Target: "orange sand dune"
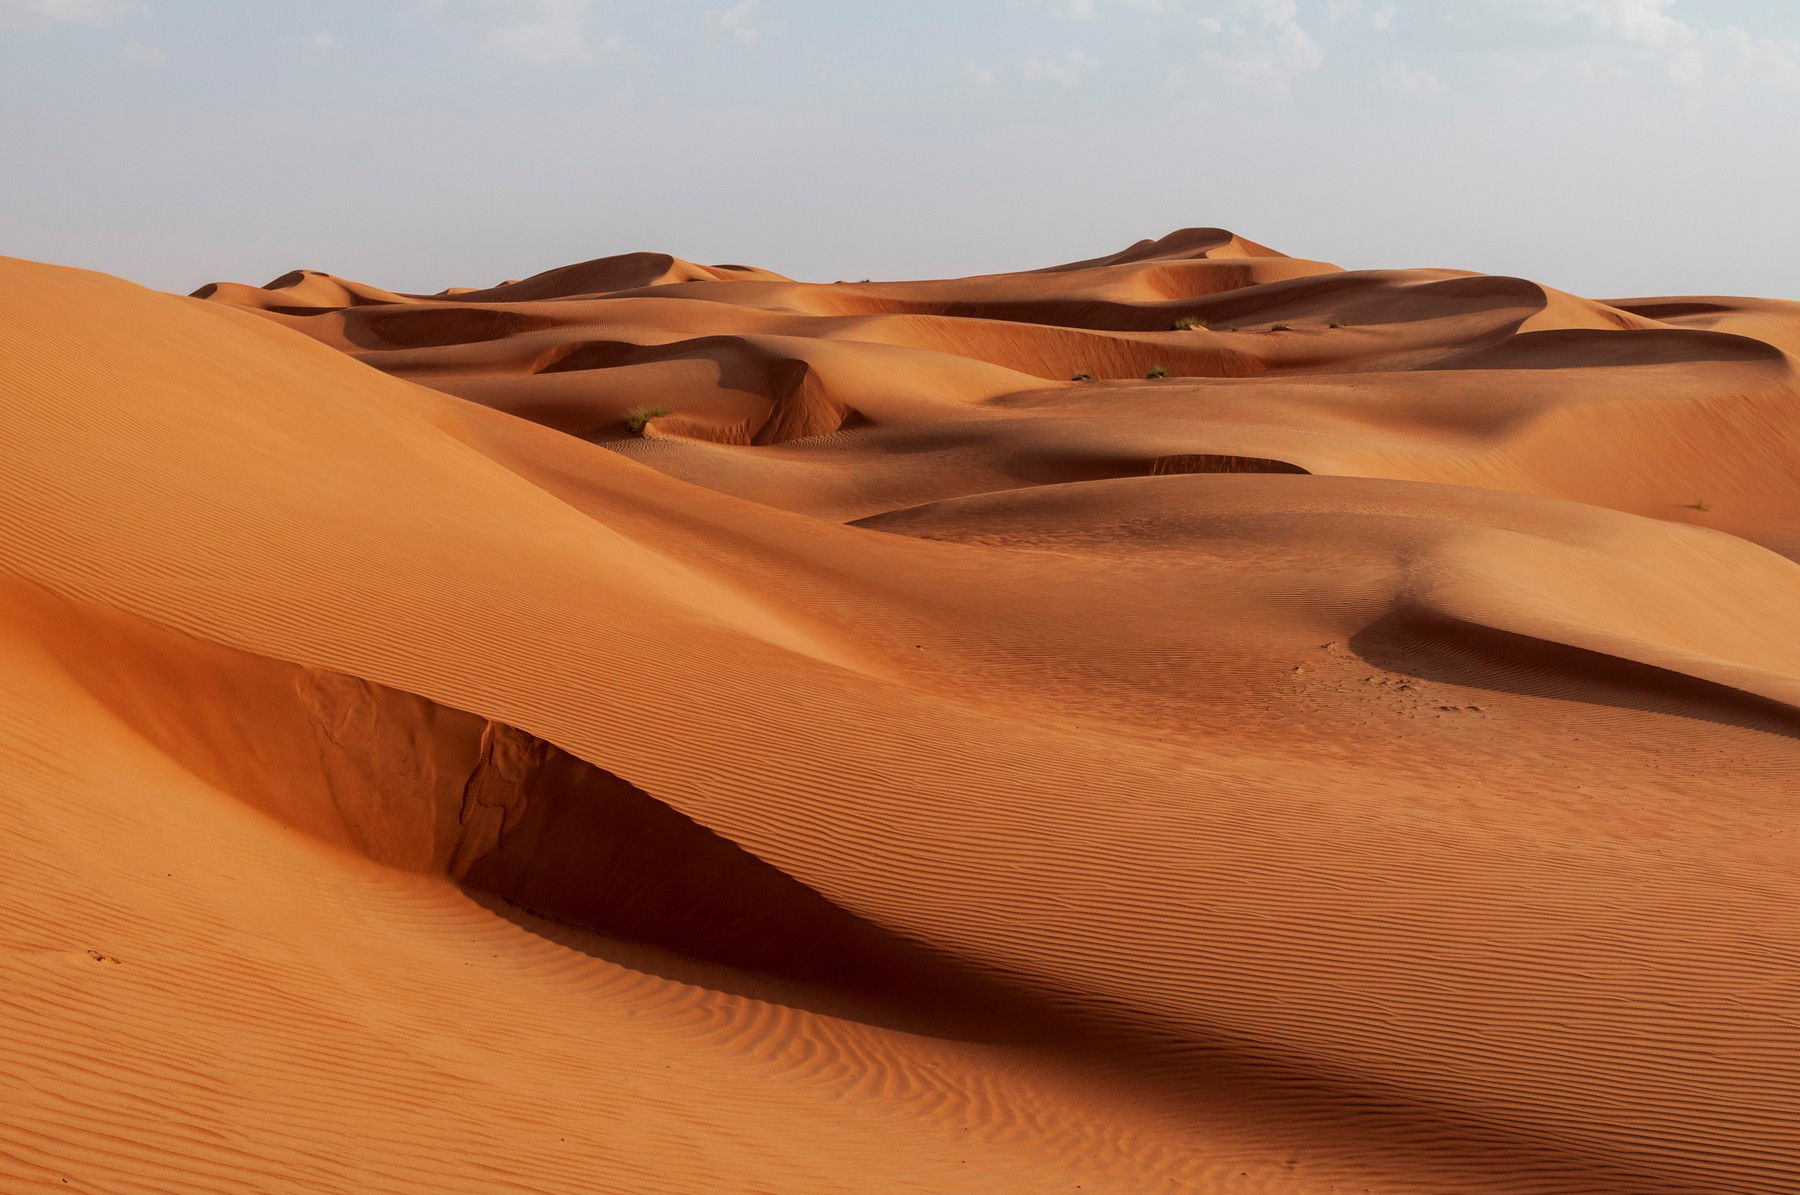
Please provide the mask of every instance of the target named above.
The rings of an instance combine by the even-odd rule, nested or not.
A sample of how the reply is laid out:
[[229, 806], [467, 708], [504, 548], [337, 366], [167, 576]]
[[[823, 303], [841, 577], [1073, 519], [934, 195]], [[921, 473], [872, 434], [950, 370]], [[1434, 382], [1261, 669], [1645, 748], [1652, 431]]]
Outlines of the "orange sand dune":
[[3, 893], [0, 1190], [1661, 1193], [1800, 1192], [1800, 880], [1791, 806], [1800, 752], [1800, 305], [1725, 298], [1588, 301], [1524, 281], [1439, 270], [1344, 272], [1203, 228], [1049, 270], [957, 280], [814, 284], [646, 253], [601, 259], [498, 286], [420, 297], [309, 272], [177, 298], [56, 266], [0, 261], [0, 724]]

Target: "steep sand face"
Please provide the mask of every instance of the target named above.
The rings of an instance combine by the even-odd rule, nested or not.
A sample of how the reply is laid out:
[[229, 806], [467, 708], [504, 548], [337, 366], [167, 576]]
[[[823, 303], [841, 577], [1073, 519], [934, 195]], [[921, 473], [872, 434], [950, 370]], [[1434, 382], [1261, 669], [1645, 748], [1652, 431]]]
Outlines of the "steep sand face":
[[1049, 270], [960, 280], [815, 284], [647, 253], [600, 259], [489, 288], [410, 296], [311, 272], [176, 299], [75, 270], [0, 261], [0, 790], [5, 1024], [0, 1027], [0, 1188], [122, 1191], [1077, 1191], [1728, 1193], [1800, 1191], [1800, 896], [1791, 804], [1800, 756], [1800, 305], [1712, 297], [1591, 302], [1518, 280], [1440, 271], [1347, 273], [1204, 228]]

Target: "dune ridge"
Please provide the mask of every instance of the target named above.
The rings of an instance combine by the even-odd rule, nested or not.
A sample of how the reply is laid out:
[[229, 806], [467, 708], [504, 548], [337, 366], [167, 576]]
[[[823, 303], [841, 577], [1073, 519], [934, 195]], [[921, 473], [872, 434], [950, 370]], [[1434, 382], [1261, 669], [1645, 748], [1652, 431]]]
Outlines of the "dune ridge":
[[0, 260], [0, 736], [6, 968], [0, 1187], [62, 1190], [1563, 1192], [1636, 1194], [1800, 1191], [1800, 913], [1791, 802], [1800, 765], [1800, 304], [1712, 297], [1591, 301], [1524, 280], [1441, 270], [1343, 272], [1213, 229], [1191, 229], [1057, 267], [964, 279], [817, 283], [646, 252], [598, 259], [491, 286], [409, 295], [311, 271], [169, 297], [79, 270]]

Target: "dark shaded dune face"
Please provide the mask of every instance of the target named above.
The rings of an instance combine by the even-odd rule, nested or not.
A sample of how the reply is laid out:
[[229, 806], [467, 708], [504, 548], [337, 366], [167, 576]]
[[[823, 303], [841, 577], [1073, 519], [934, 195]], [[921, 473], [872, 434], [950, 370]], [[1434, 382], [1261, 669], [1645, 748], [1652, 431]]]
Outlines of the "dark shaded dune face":
[[644, 346], [621, 341], [588, 341], [561, 345], [536, 364], [533, 373], [544, 374], [613, 368], [646, 360], [648, 356]]
[[1680, 672], [1484, 626], [1423, 610], [1401, 610], [1369, 625], [1348, 641], [1348, 646], [1372, 664], [1401, 675], [1547, 699], [1570, 706], [1601, 705], [1742, 727], [1800, 740], [1800, 709]]
[[408, 308], [360, 311], [344, 320], [344, 334], [352, 343], [365, 348], [433, 348], [497, 340], [554, 326], [554, 321], [520, 312], [487, 308]]
[[1725, 314], [1733, 310], [1729, 305], [1703, 300], [1613, 300], [1612, 307], [1651, 319], [1662, 320], [1711, 315]]
[[1309, 470], [1288, 462], [1264, 458], [1211, 453], [1182, 453], [1148, 458], [1074, 455], [1020, 455], [1004, 460], [1001, 466], [1012, 479], [1030, 486], [1043, 486], [1104, 479], [1195, 474], [1264, 474], [1307, 475]]
[[1487, 316], [1495, 320], [1497, 330], [1509, 331], [1547, 305], [1548, 295], [1543, 287], [1520, 279], [1479, 276], [1447, 276], [1447, 270], [1341, 272], [1270, 282], [1251, 293], [1221, 294], [1196, 309], [1215, 326], [1249, 325], [1300, 320], [1358, 327], [1404, 325], [1428, 321]]
[[1435, 369], [1553, 369], [1693, 363], [1784, 362], [1785, 356], [1778, 348], [1751, 338], [1699, 330], [1669, 329], [1626, 331], [1614, 333], [1570, 329], [1529, 332], [1489, 346], [1452, 354], [1432, 364]]
[[270, 290], [286, 290], [302, 285], [310, 278], [319, 276], [315, 271], [299, 270], [292, 270], [265, 284], [263, 289]]
[[1262, 458], [1217, 454], [1179, 454], [1154, 458], [1146, 472], [1155, 476], [1182, 474], [1211, 473], [1306, 474], [1310, 471], [1288, 462]]

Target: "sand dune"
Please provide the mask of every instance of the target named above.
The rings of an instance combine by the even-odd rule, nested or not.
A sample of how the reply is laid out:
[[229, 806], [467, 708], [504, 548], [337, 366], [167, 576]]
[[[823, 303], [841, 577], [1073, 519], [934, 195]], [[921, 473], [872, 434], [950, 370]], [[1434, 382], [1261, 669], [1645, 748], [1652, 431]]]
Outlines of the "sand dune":
[[175, 297], [52, 265], [0, 261], [0, 726], [5, 980], [0, 1188], [108, 1191], [1023, 1191], [1742, 1193], [1800, 1191], [1800, 892], [1791, 806], [1800, 757], [1800, 305], [1724, 297], [1588, 301], [1528, 281], [1439, 270], [1348, 272], [1203, 228], [1050, 269], [966, 279], [803, 284], [766, 271], [634, 253], [427, 297], [309, 272]]

